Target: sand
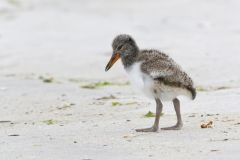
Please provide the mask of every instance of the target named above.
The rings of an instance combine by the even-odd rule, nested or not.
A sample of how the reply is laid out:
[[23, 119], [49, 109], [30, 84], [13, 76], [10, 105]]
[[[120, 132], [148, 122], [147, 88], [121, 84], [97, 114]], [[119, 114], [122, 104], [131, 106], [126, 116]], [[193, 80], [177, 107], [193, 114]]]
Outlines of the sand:
[[[74, 0], [0, 0], [0, 137], [0, 160], [137, 160], [172, 160], [181, 159], [238, 160], [240, 156], [240, 78], [239, 74], [240, 60], [240, 21], [238, 21], [240, 2], [232, 0], [208, 1], [173, 0], [151, 1], [118, 1], [102, 0], [98, 1]], [[150, 127], [155, 119], [143, 116], [149, 111], [155, 112], [155, 105], [154, 101], [137, 92], [129, 83], [120, 61], [108, 73], [104, 71], [105, 66], [111, 55], [111, 42], [114, 36], [120, 33], [127, 33], [132, 35], [136, 40], [140, 48], [154, 48], [163, 50], [179, 63], [185, 71], [191, 75], [198, 89], [197, 100], [191, 101], [181, 97], [182, 114], [184, 125], [183, 129], [179, 131], [166, 131], [160, 130], [156, 133], [136, 133], [135, 128]], [[164, 103], [163, 114], [160, 120], [160, 127], [170, 126], [176, 123], [176, 117], [171, 103]], [[212, 128], [201, 129], [201, 124], [213, 121]]]

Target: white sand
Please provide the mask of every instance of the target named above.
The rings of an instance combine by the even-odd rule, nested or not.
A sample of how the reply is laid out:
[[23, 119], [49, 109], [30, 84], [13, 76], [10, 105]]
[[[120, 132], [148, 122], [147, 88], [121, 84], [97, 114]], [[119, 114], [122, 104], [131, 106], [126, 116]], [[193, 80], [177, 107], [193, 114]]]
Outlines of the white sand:
[[[168, 160], [185, 159], [233, 160], [240, 160], [240, 70], [240, 23], [239, 19], [240, 11], [240, 1], [228, 0], [201, 0], [196, 1], [186, 0], [180, 1], [176, 0], [148, 1], [139, 0], [114, 2], [109, 0], [90, 1], [84, 0], [0, 0], [0, 137], [0, 160], [137, 160], [155, 159]], [[114, 36], [120, 33], [129, 33], [134, 37], [141, 48], [155, 48], [160, 49], [170, 54], [193, 78], [197, 86], [204, 91], [199, 92], [195, 101], [182, 100], [182, 111], [184, 122], [184, 128], [180, 131], [160, 131], [156, 133], [136, 133], [134, 129], [144, 127], [150, 127], [155, 119], [142, 117], [150, 110], [154, 112], [155, 108], [154, 101], [146, 98], [127, 85], [119, 85], [127, 82], [126, 75], [119, 61], [107, 74], [104, 69], [111, 53], [111, 42]], [[165, 103], [163, 116], [160, 121], [160, 127], [173, 125], [176, 121], [172, 103]], [[103, 80], [118, 84], [92, 89], [84, 89], [79, 86]], [[212, 129], [201, 129], [200, 125], [211, 120], [215, 123]], [[54, 77], [53, 83], [43, 83], [39, 76]], [[96, 100], [100, 97], [114, 95], [117, 99]], [[115, 101], [123, 105], [112, 106]]]

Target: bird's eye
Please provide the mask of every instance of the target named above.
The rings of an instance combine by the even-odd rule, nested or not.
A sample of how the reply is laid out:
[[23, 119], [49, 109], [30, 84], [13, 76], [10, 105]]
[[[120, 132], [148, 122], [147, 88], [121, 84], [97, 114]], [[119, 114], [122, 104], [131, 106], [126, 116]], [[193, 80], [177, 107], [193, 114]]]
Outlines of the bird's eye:
[[117, 50], [120, 50], [123, 46], [124, 45], [119, 45], [117, 48]]

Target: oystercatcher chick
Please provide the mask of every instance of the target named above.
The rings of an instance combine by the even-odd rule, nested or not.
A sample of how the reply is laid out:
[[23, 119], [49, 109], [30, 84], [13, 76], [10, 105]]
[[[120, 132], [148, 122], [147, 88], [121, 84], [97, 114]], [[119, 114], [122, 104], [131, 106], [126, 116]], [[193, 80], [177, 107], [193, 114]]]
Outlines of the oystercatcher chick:
[[113, 52], [112, 56], [105, 69], [107, 72], [119, 58], [122, 60], [122, 63], [126, 71], [129, 75], [131, 83], [133, 83], [139, 89], [145, 93], [149, 97], [155, 99], [156, 103], [156, 115], [154, 123], [152, 127], [148, 128], [140, 129], [136, 129], [137, 132], [154, 132], [158, 131], [159, 127], [159, 121], [163, 106], [161, 101], [172, 101], [173, 103], [177, 118], [177, 122], [174, 126], [163, 128], [161, 129], [168, 130], [178, 130], [182, 128], [183, 124], [180, 111], [180, 102], [177, 96], [183, 95], [188, 97], [193, 100], [196, 96], [196, 89], [194, 88], [192, 79], [187, 75], [175, 61], [166, 54], [157, 50], [139, 50], [139, 49], [134, 39], [130, 35], [122, 34], [115, 37], [112, 44]]

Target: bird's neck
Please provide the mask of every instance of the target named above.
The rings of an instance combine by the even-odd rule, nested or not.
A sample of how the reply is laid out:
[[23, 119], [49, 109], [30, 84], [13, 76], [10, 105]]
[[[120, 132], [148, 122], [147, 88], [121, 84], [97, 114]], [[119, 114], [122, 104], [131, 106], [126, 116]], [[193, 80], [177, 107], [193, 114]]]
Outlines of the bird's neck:
[[137, 50], [133, 52], [130, 54], [126, 55], [121, 58], [122, 59], [122, 63], [123, 63], [125, 69], [128, 68], [133, 65], [133, 63], [137, 61], [137, 58], [139, 53], [138, 48]]

